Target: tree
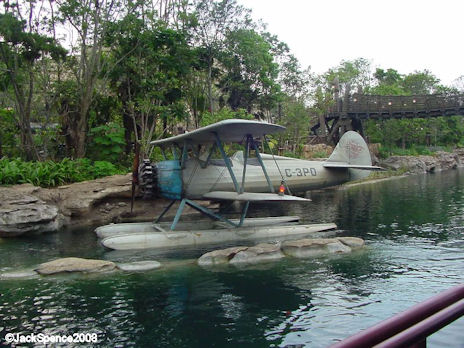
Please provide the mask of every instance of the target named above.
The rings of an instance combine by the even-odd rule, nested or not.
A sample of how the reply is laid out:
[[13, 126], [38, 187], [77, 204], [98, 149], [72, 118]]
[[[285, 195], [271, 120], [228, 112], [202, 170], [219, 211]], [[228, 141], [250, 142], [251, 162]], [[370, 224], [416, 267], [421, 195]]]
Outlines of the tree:
[[85, 154], [86, 136], [88, 128], [88, 121], [89, 111], [95, 95], [95, 89], [104, 64], [103, 55], [103, 42], [108, 24], [114, 21], [120, 15], [121, 3], [116, 0], [57, 0], [62, 23], [70, 25], [77, 34], [78, 38], [76, 42], [71, 42], [73, 55], [70, 66], [76, 84], [77, 100], [77, 108], [70, 111], [63, 120], [64, 133], [68, 134], [68, 146], [73, 149], [74, 157], [83, 157]]
[[233, 31], [242, 28], [249, 28], [252, 24], [249, 14], [250, 11], [237, 4], [236, 0], [222, 0], [218, 1], [212, 0], [193, 0], [192, 4], [194, 9], [193, 15], [195, 19], [192, 24], [191, 29], [194, 43], [202, 48], [203, 58], [206, 63], [207, 69], [206, 80], [207, 78], [207, 91], [209, 110], [214, 113], [213, 89], [214, 65], [214, 60], [218, 57], [224, 46], [226, 36], [229, 31]]
[[276, 81], [278, 74], [278, 65], [274, 62], [274, 58], [271, 52], [271, 46], [261, 35], [250, 29], [238, 29], [227, 34], [226, 41], [226, 47], [220, 60], [226, 71], [218, 84], [223, 92], [228, 94], [227, 102], [233, 110], [244, 109], [251, 113], [254, 106], [259, 106], [260, 110], [272, 108], [275, 104], [280, 88]]
[[324, 79], [327, 85], [331, 84], [334, 80], [338, 81], [341, 94], [355, 90], [366, 90], [371, 84], [371, 66], [369, 61], [364, 58], [356, 58], [358, 59], [348, 61], [342, 60], [339, 66], [328, 70], [324, 75]]
[[286, 140], [291, 142], [292, 146], [292, 150], [294, 153], [300, 150], [297, 146], [306, 142], [309, 131], [309, 116], [310, 114], [308, 109], [305, 105], [303, 100], [291, 97], [287, 97], [283, 102], [283, 112], [284, 116], [281, 123], [286, 127]]
[[405, 91], [409, 94], [432, 94], [437, 92], [440, 80], [433, 75], [429, 70], [424, 70], [422, 71], [416, 71], [413, 73], [406, 75], [403, 79], [402, 84]]
[[184, 32], [174, 30], [169, 28], [162, 22], [154, 20], [148, 26], [144, 20], [128, 14], [124, 19], [115, 23], [109, 27], [105, 42], [108, 47], [113, 47], [107, 58], [114, 67], [108, 74], [111, 87], [116, 92], [122, 103], [124, 124], [126, 131], [126, 142], [130, 143], [131, 133], [135, 130], [136, 139], [142, 143], [142, 153], [146, 152], [149, 142], [155, 133], [158, 121], [162, 121], [162, 127], [165, 131], [168, 125], [186, 118], [183, 100], [184, 85], [190, 73], [194, 58], [194, 53], [187, 44]]
[[[10, 7], [4, 4], [6, 13], [0, 15], [0, 35], [2, 39], [0, 43], [0, 54], [4, 67], [0, 73], [3, 75], [2, 80], [6, 80], [8, 84], [3, 84], [3, 87], [11, 86], [14, 94], [15, 114], [15, 119], [20, 130], [21, 146], [27, 160], [38, 159], [39, 157], [33, 139], [30, 125], [31, 121], [31, 117], [32, 103], [35, 91], [35, 65], [37, 61], [48, 56], [55, 60], [62, 58], [66, 55], [66, 51], [51, 38], [33, 31], [33, 25], [25, 20], [18, 19], [21, 15], [19, 7]], [[29, 9], [29, 20], [32, 20], [33, 6], [34, 2], [31, 2]]]

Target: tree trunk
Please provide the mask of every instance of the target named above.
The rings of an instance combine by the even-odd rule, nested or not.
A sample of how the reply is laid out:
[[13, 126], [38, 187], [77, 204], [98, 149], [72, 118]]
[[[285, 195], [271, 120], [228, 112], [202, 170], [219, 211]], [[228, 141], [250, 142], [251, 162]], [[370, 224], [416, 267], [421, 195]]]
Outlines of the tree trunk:
[[133, 121], [132, 118], [128, 112], [124, 111], [123, 112], [123, 125], [124, 129], [125, 147], [125, 151], [128, 156], [132, 151], [132, 134], [134, 131]]
[[90, 106], [91, 99], [87, 90], [80, 103], [81, 107], [80, 112], [76, 115], [78, 115], [78, 119], [76, 123], [77, 124], [77, 128], [75, 132], [75, 156], [78, 158], [82, 158], [85, 156], [86, 146], [85, 148], [86, 142], [87, 126], [88, 113]]
[[16, 83], [16, 76], [12, 75], [13, 86], [15, 91], [16, 101], [16, 107], [18, 114], [19, 118], [18, 123], [19, 123], [21, 146], [26, 159], [27, 161], [34, 160], [38, 160], [39, 158], [33, 139], [30, 124], [30, 120], [32, 97], [34, 85], [33, 82], [33, 74], [31, 69], [29, 76], [29, 89], [27, 99], [25, 98], [24, 91], [21, 86]]
[[210, 56], [208, 58], [208, 75], [207, 79], [208, 87], [208, 98], [210, 110], [211, 114], [214, 114], [214, 110], [212, 92], [212, 71], [213, 59], [210, 54]]

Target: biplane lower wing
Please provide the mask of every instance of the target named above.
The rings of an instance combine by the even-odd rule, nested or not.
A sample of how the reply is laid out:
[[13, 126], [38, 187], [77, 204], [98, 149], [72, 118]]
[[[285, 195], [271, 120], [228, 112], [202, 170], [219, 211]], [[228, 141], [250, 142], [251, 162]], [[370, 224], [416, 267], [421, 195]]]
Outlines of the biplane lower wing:
[[303, 201], [307, 202], [312, 200], [304, 198], [288, 195], [281, 195], [273, 193], [256, 193], [246, 192], [240, 193], [225, 191], [213, 191], [205, 194], [203, 196], [204, 199], [217, 200], [243, 201], [253, 202], [282, 201]]
[[344, 169], [351, 169], [370, 170], [374, 170], [381, 171], [385, 170], [384, 168], [376, 166], [367, 165], [351, 164], [344, 162], [326, 162], [322, 164], [324, 168]]

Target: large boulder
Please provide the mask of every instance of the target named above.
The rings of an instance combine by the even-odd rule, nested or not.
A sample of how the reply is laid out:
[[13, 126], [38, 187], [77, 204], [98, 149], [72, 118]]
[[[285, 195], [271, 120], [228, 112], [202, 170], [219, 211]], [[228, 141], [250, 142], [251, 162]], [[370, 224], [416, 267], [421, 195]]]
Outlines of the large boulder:
[[225, 249], [217, 250], [212, 251], [205, 254], [200, 257], [197, 261], [199, 265], [206, 266], [212, 265], [225, 264], [229, 262], [236, 254], [249, 248], [245, 246], [236, 246], [238, 247], [233, 247]]
[[336, 238], [318, 238], [316, 239], [304, 239], [292, 241], [287, 241], [282, 243], [282, 250], [284, 254], [290, 256], [299, 258], [303, 258], [316, 257], [327, 254], [347, 253], [353, 251], [350, 247], [346, 245]]
[[271, 244], [263, 243], [243, 250], [236, 253], [233, 257], [228, 263], [238, 265], [259, 263], [261, 262], [275, 260], [285, 257], [280, 248], [280, 244]]
[[89, 273], [98, 273], [111, 271], [116, 269], [116, 264], [110, 261], [101, 260], [87, 259], [72, 257], [68, 257], [40, 264], [35, 270], [38, 273], [42, 275], [50, 275], [60, 273], [78, 272]]
[[411, 156], [392, 156], [381, 162], [381, 166], [387, 169], [398, 170], [405, 170], [409, 172], [417, 174], [421, 173], [425, 173], [427, 170], [427, 166], [424, 161], [417, 157]]
[[47, 203], [35, 196], [12, 188], [2, 188], [1, 193], [2, 198], [0, 202], [0, 236], [6, 237], [15, 236], [26, 234], [58, 231], [61, 226], [62, 221], [58, 213], [58, 207], [51, 203]]

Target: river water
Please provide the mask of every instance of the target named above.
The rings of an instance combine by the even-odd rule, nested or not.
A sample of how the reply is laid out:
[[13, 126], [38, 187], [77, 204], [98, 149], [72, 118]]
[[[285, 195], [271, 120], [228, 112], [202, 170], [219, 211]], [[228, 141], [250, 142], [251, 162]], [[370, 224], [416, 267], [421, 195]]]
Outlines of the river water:
[[[108, 252], [99, 247], [91, 229], [41, 236], [34, 239], [5, 240], [0, 243], [0, 272], [9, 272], [32, 267], [38, 263], [65, 256], [94, 257], [117, 261], [129, 261], [155, 258], [165, 264], [165, 268], [145, 273], [118, 273], [88, 276], [64, 276], [17, 280], [0, 280], [0, 345], [6, 333], [36, 334], [98, 333], [99, 346], [178, 347], [235, 347], [239, 346], [276, 347], [299, 345], [310, 347], [326, 347], [438, 293], [464, 281], [464, 172], [456, 170], [432, 175], [414, 176], [358, 186], [342, 190], [327, 190], [310, 193], [314, 203], [284, 206], [279, 213], [300, 215], [308, 222], [336, 222], [340, 229], [339, 234], [365, 238], [367, 246], [364, 250], [347, 255], [304, 260], [289, 259], [244, 269], [230, 268], [202, 269], [190, 260], [205, 250], [194, 250], [165, 254], [150, 252]], [[464, 347], [464, 317], [432, 336], [428, 340], [430, 347]], [[275, 214], [276, 207], [254, 208], [256, 215]]]

